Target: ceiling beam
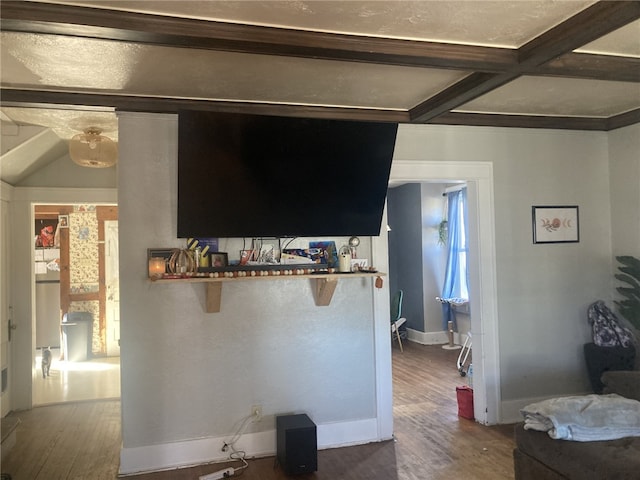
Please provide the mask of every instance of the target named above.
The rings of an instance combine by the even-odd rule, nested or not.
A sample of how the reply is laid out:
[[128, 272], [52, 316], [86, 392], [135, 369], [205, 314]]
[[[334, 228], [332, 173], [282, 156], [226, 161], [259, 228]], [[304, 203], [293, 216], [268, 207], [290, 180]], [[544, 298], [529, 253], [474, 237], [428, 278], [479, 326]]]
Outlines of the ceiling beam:
[[518, 51], [519, 63], [523, 65], [540, 65], [583, 46], [640, 18], [640, 2], [633, 0], [631, 1], [600, 1], [583, 10], [524, 45]]
[[65, 108], [72, 109], [88, 105], [99, 107], [110, 107], [123, 111], [154, 113], [177, 113], [181, 110], [195, 110], [250, 113], [254, 114], [317, 118], [401, 123], [410, 121], [408, 112], [397, 110], [333, 107], [308, 105], [260, 103], [252, 102], [208, 100], [107, 94], [88, 92], [69, 92], [38, 90], [28, 90], [0, 88], [0, 95], [4, 107], [49, 108]]
[[605, 128], [606, 131], [612, 130], [630, 125], [637, 123], [640, 123], [640, 109], [636, 109], [631, 111], [606, 119]]
[[619, 2], [599, 2], [594, 4], [524, 45], [518, 51], [520, 69], [497, 74], [476, 73], [464, 79], [411, 109], [410, 114], [412, 121], [425, 123], [499, 87], [530, 71], [531, 68], [540, 66], [599, 38], [640, 18], [640, 2], [635, 1]]
[[[177, 113], [181, 110], [197, 110], [284, 116], [401, 123], [411, 123], [409, 113], [405, 111], [357, 109], [300, 105], [267, 104], [246, 102], [233, 102], [178, 99], [85, 93], [26, 90], [0, 88], [0, 95], [4, 107], [37, 108], [48, 108], [96, 111], [130, 111], [150, 113]], [[532, 128], [608, 131], [640, 122], [640, 109], [608, 118], [515, 115], [454, 112], [444, 114], [427, 122], [431, 124]]]
[[492, 71], [501, 71], [517, 65], [516, 50], [510, 49], [441, 43], [300, 30], [185, 18], [76, 6], [15, 1], [2, 1], [0, 29], [7, 31], [72, 36], [174, 47], [207, 49], [255, 54], [276, 55], [331, 60], [362, 62], [403, 66], [429, 67], [468, 70], [482, 69]]
[[608, 130], [607, 119], [601, 118], [579, 117], [551, 116], [515, 115], [472, 113], [453, 112], [444, 114], [429, 121], [428, 124], [460, 125], [475, 126], [507, 127], [520, 128], [536, 128], [603, 131]]
[[[627, 82], [640, 82], [640, 58], [580, 53], [570, 53], [561, 56], [531, 70], [531, 74], [546, 76], [568, 77]], [[530, 73], [525, 71], [524, 74]]]

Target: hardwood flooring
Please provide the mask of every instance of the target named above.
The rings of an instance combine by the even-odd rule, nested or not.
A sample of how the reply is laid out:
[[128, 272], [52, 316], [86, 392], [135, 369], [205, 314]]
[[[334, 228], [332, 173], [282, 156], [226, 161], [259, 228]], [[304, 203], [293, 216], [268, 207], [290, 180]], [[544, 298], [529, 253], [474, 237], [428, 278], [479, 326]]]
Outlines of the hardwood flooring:
[[64, 480], [71, 479], [112, 480], [117, 477], [119, 465], [120, 435], [120, 400], [99, 400], [89, 402], [69, 403], [38, 407], [28, 411], [11, 414], [19, 417], [21, 421], [16, 430], [17, 443], [2, 462], [2, 473], [11, 475], [12, 480]]
[[[73, 362], [60, 360], [60, 350], [52, 348], [53, 358], [49, 377], [44, 379], [38, 374], [33, 381], [33, 406], [38, 406], [66, 402], [73, 402], [100, 399], [115, 399], [120, 398], [120, 357], [96, 357], [86, 361]], [[41, 366], [41, 356], [39, 352], [36, 356], [36, 365]]]
[[[423, 346], [407, 342], [402, 354], [395, 344], [393, 349], [394, 415], [395, 440], [358, 446], [318, 451], [318, 472], [289, 478], [274, 463], [274, 457], [249, 460], [249, 467], [241, 472], [243, 480], [279, 480], [287, 478], [303, 480], [446, 480], [457, 478], [468, 480], [509, 480], [514, 478], [512, 454], [513, 446], [513, 426], [486, 427], [457, 416], [456, 386], [464, 384], [466, 379], [459, 376], [455, 363], [459, 351], [444, 350], [439, 346]], [[45, 406], [16, 414], [23, 420], [18, 429], [18, 443], [2, 463], [2, 473], [12, 474], [12, 480], [113, 479], [117, 477], [120, 443], [120, 402], [104, 400], [92, 402]], [[128, 477], [134, 480], [197, 480], [199, 476], [222, 469], [227, 465], [237, 467], [236, 463], [213, 464]]]

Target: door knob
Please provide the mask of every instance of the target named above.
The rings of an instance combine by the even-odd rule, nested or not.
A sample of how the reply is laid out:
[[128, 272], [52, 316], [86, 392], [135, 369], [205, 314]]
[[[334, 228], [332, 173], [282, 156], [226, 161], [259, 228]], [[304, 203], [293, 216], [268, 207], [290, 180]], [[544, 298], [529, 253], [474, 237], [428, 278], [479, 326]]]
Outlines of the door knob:
[[12, 334], [12, 330], [14, 330], [18, 327], [11, 321], [13, 320], [9, 319], [8, 324], [8, 341], [11, 341]]

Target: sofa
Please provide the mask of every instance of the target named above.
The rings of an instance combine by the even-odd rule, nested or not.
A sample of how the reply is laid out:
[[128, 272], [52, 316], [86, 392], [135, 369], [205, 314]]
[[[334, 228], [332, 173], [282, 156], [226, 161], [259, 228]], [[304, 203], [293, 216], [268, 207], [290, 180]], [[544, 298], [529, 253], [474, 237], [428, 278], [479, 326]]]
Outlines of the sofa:
[[[588, 442], [581, 442], [553, 439], [545, 432], [524, 429], [524, 422], [515, 426], [515, 445], [514, 454], [515, 480], [559, 480], [563, 479], [576, 480], [636, 480], [640, 478], [640, 437], [629, 437], [615, 440]], [[603, 374], [601, 379], [604, 386], [603, 393], [616, 393], [622, 396], [640, 401], [640, 371], [608, 371]]]

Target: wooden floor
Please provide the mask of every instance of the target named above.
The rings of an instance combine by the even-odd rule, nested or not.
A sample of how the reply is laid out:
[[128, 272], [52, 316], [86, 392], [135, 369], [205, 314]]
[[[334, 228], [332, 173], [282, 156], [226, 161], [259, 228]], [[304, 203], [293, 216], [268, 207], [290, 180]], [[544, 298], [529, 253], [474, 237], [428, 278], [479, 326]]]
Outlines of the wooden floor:
[[[301, 480], [497, 480], [514, 478], [512, 454], [513, 443], [513, 426], [486, 427], [457, 416], [456, 386], [464, 384], [466, 379], [459, 376], [456, 367], [457, 351], [444, 350], [440, 347], [408, 344], [402, 354], [394, 345], [393, 354], [394, 401], [394, 424], [396, 440], [359, 446], [318, 451], [318, 472], [292, 477]], [[18, 429], [18, 443], [2, 463], [2, 473], [11, 474], [12, 480], [111, 479], [117, 478], [120, 444], [120, 402], [100, 401], [39, 407], [18, 414], [22, 421]], [[216, 471], [227, 465], [238, 467], [237, 463], [208, 465], [130, 477], [135, 480], [197, 480], [199, 476]], [[243, 480], [278, 480], [288, 478], [274, 463], [273, 457], [249, 460], [249, 466], [242, 475]]]
[[2, 460], [2, 473], [11, 475], [12, 480], [54, 480], [71, 479], [112, 480], [117, 477], [119, 465], [120, 435], [120, 400], [101, 400], [37, 407], [29, 411], [15, 414], [22, 420], [16, 429], [17, 442], [6, 458]]

